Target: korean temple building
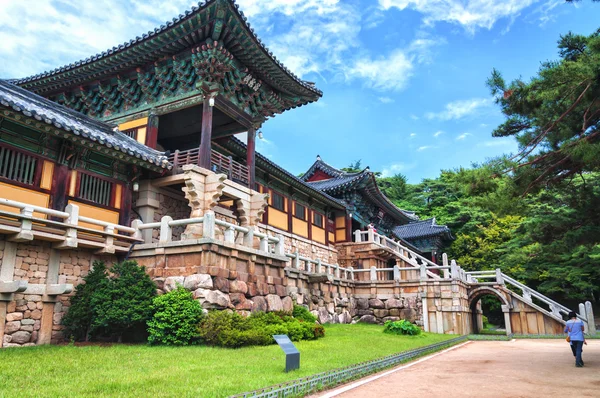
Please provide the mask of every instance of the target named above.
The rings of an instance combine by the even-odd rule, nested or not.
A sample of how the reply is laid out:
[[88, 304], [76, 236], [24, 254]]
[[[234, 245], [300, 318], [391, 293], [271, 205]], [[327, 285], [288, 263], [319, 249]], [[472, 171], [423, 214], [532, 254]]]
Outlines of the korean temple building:
[[[85, 59], [38, 75], [12, 80], [0, 80], [0, 290], [0, 344], [11, 345], [43, 344], [60, 339], [60, 320], [68, 305], [68, 296], [97, 259], [114, 261], [128, 257], [139, 261], [162, 286], [166, 280], [204, 272], [218, 278], [241, 281], [248, 285], [240, 298], [232, 291], [229, 306], [239, 310], [253, 310], [261, 296], [278, 295], [286, 302], [286, 285], [300, 303], [302, 289], [283, 281], [293, 276], [283, 269], [291, 258], [313, 264], [318, 273], [322, 264], [337, 267], [338, 291], [350, 292], [350, 283], [340, 275], [341, 266], [361, 271], [408, 262], [412, 265], [442, 263], [441, 248], [453, 239], [449, 229], [397, 207], [378, 189], [375, 175], [367, 168], [359, 172], [345, 172], [326, 163], [319, 157], [301, 179], [255, 151], [257, 131], [272, 116], [318, 101], [323, 93], [312, 84], [295, 76], [265, 47], [233, 0], [211, 0], [128, 42]], [[357, 250], [352, 246], [376, 235], [376, 249]], [[345, 308], [327, 316], [349, 323]], [[391, 272], [371, 273], [371, 279], [385, 279]], [[454, 333], [468, 330], [468, 323], [455, 326]], [[421, 324], [428, 328], [427, 313], [420, 313]], [[241, 133], [246, 137], [244, 142], [236, 137]]]

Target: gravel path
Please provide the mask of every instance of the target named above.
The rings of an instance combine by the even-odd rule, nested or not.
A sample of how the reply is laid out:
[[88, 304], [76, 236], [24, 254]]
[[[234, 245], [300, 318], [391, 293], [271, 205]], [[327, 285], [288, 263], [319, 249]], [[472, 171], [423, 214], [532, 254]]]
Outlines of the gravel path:
[[321, 394], [320, 397], [363, 398], [374, 397], [442, 397], [446, 398], [489, 397], [600, 397], [600, 340], [590, 340], [584, 348], [583, 358], [585, 363], [585, 368], [576, 368], [570, 348], [564, 340], [519, 340], [508, 342], [493, 342], [475, 341], [407, 367], [402, 365], [399, 370], [358, 387], [338, 394], [342, 388], [373, 377], [369, 377]]

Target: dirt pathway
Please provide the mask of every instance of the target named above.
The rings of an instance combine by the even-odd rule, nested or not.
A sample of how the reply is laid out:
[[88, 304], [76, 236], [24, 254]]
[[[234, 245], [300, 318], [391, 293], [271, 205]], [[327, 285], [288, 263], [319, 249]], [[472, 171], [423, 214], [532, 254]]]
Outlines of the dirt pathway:
[[360, 398], [377, 397], [442, 397], [446, 398], [489, 397], [600, 397], [600, 340], [591, 340], [584, 348], [583, 358], [585, 362], [585, 368], [575, 368], [572, 354], [565, 340], [518, 340], [510, 342], [488, 342], [476, 341], [384, 376], [361, 386], [336, 395], [343, 386], [319, 395], [323, 397]]

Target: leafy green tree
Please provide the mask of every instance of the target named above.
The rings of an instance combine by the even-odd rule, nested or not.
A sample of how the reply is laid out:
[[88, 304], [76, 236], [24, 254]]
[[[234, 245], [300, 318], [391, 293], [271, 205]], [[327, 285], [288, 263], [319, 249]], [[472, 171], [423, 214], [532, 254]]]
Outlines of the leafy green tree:
[[91, 302], [93, 313], [93, 329], [114, 335], [121, 343], [125, 335], [131, 336], [144, 331], [146, 323], [152, 316], [152, 302], [156, 294], [156, 286], [146, 273], [144, 267], [139, 267], [135, 261], [125, 261], [114, 264], [110, 271], [110, 277], [103, 280], [99, 289], [93, 294]]
[[396, 175], [389, 177], [378, 178], [378, 185], [381, 190], [390, 200], [394, 201], [398, 201], [405, 197], [407, 190], [407, 180], [405, 176], [401, 174], [396, 174]]
[[570, 33], [560, 37], [558, 44], [560, 60], [543, 63], [538, 74], [528, 82], [518, 78], [507, 85], [500, 72], [494, 70], [487, 83], [501, 108], [507, 119], [504, 123], [494, 130], [493, 135], [499, 137], [514, 136], [520, 144], [520, 152], [514, 157], [518, 164], [514, 175], [526, 192], [533, 188], [556, 182], [580, 173], [600, 170], [600, 77], [600, 29], [588, 37]]
[[93, 316], [92, 297], [100, 288], [107, 277], [106, 266], [104, 262], [100, 261], [94, 261], [92, 270], [83, 279], [84, 282], [76, 287], [75, 295], [71, 297], [69, 310], [61, 322], [65, 327], [65, 335], [74, 340], [79, 341], [83, 340], [89, 341], [91, 331], [93, 322]]
[[153, 317], [147, 322], [149, 335], [148, 340], [150, 344], [181, 345], [185, 345], [194, 344], [200, 340], [199, 325], [202, 319], [203, 313], [202, 307], [198, 301], [194, 299], [192, 293], [180, 285], [177, 289], [157, 297], [153, 299], [152, 307]]

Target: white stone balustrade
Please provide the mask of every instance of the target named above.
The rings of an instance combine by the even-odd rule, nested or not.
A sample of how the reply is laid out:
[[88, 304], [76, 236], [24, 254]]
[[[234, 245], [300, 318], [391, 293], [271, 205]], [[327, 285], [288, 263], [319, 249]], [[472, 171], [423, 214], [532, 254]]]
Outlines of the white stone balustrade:
[[80, 247], [97, 249], [99, 253], [127, 252], [132, 244], [141, 241], [134, 227], [118, 225], [79, 215], [79, 207], [74, 204], [69, 204], [64, 211], [59, 211], [16, 201], [0, 198], [0, 205], [15, 209], [19, 212], [0, 211], [0, 233], [9, 235], [8, 240], [14, 242], [26, 242], [35, 240], [42, 240], [54, 242], [54, 247], [58, 249], [75, 249]]

